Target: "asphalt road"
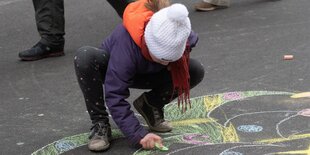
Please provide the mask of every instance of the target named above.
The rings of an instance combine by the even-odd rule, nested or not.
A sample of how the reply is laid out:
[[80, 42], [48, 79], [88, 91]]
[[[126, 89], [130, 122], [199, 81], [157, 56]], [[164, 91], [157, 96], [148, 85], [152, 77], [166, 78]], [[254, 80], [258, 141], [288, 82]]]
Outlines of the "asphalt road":
[[[32, 1], [28, 0], [0, 0], [0, 73], [1, 77], [0, 86], [0, 154], [9, 155], [30, 154], [45, 146], [63, 138], [88, 132], [91, 124], [75, 77], [73, 65], [73, 57], [76, 49], [84, 45], [99, 46], [102, 40], [122, 21], [106, 1], [98, 0], [65, 0], [66, 34], [65, 57], [50, 58], [32, 62], [23, 62], [18, 60], [18, 52], [28, 48], [40, 40], [35, 25]], [[193, 4], [199, 1], [174, 0], [174, 2], [181, 2], [188, 7], [193, 30], [198, 33], [200, 39], [198, 45], [192, 52], [191, 57], [199, 60], [204, 64], [206, 71], [204, 81], [191, 91], [191, 97], [197, 97], [238, 91], [242, 92], [253, 91], [272, 91], [293, 93], [309, 91], [310, 83], [310, 9], [310, 0], [232, 0], [231, 8], [209, 12], [194, 12]], [[289, 146], [290, 150], [272, 149], [261, 146], [255, 149], [263, 149], [262, 153], [279, 152], [302, 150], [309, 155], [309, 146], [310, 142], [308, 137], [310, 125], [308, 113], [300, 120], [295, 122], [284, 131], [288, 135], [295, 135], [302, 130], [305, 137], [295, 138], [293, 142], [284, 142], [280, 144]], [[171, 154], [218, 154], [222, 151], [222, 155], [233, 153], [224, 150], [228, 148], [233, 148], [245, 141], [251, 147], [255, 138], [243, 134], [239, 142], [209, 145], [196, 145], [183, 151], [178, 149], [186, 148], [188, 144], [179, 144], [171, 145]], [[293, 100], [284, 94], [269, 98], [265, 96], [257, 97], [248, 102], [255, 103], [257, 109], [261, 109], [260, 102], [267, 106], [269, 101], [273, 103], [269, 110], [287, 110], [296, 111], [310, 108], [309, 99]], [[113, 140], [112, 148], [105, 154], [133, 154], [136, 150], [128, 147], [125, 138]], [[63, 145], [65, 154], [91, 154], [85, 145], [77, 148], [66, 143]], [[273, 124], [282, 120], [287, 115], [294, 116], [286, 113], [282, 115], [270, 115], [261, 118], [252, 116], [247, 119], [240, 118], [238, 122], [247, 122], [255, 118], [275, 120], [265, 123]], [[143, 91], [139, 90], [132, 90], [132, 96], [127, 100], [132, 101]], [[294, 59], [289, 61], [282, 59], [285, 54], [294, 55]], [[279, 104], [288, 102], [293, 103], [299, 103], [300, 107], [289, 103], [279, 109]], [[269, 132], [265, 132], [260, 138], [277, 137], [270, 136]], [[221, 109], [213, 115], [220, 120]], [[256, 154], [253, 149], [241, 154]], [[249, 109], [256, 109], [252, 106], [245, 106]], [[239, 103], [246, 105], [246, 100]], [[239, 152], [244, 152], [244, 146]], [[228, 106], [222, 109], [232, 108]]]

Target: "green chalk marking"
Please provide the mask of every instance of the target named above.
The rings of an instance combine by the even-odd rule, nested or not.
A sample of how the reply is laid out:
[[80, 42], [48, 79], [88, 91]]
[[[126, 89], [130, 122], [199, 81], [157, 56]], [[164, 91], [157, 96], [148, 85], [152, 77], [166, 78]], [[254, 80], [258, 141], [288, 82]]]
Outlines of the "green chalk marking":
[[170, 149], [164, 146], [161, 146], [157, 143], [155, 143], [155, 147], [161, 151], [168, 151]]

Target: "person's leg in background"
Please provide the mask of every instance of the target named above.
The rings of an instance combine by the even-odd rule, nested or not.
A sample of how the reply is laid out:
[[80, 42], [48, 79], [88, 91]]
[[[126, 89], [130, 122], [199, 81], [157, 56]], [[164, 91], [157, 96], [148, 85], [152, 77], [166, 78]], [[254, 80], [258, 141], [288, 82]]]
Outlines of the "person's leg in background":
[[115, 10], [121, 18], [123, 17], [123, 13], [125, 9], [128, 4], [135, 1], [136, 0], [107, 0], [109, 3]]
[[[137, 75], [134, 79], [134, 83], [132, 87], [140, 89], [151, 89], [151, 91], [143, 93], [142, 95], [135, 100], [133, 104], [135, 108], [144, 118], [149, 126], [151, 130], [158, 132], [168, 132], [172, 130], [172, 128], [169, 123], [165, 121], [163, 107], [174, 99], [178, 96], [177, 90], [173, 91], [172, 81], [171, 77], [171, 73], [166, 69], [158, 73], [146, 75]], [[190, 79], [190, 88], [194, 88], [197, 85], [203, 80], [204, 74], [204, 69], [201, 63], [194, 59], [190, 59], [189, 67]]]
[[36, 60], [48, 57], [59, 56], [64, 55], [64, 47], [65, 41], [64, 37], [65, 33], [64, 5], [64, 0], [33, 0], [33, 3], [35, 11], [35, 16], [37, 28], [41, 38], [41, 40], [31, 48], [27, 50], [20, 52], [19, 56], [21, 60]]
[[[30, 61], [37, 60], [48, 57], [60, 56], [64, 55], [64, 47], [65, 41], [64, 37], [65, 33], [64, 5], [64, 0], [33, 0], [33, 3], [35, 11], [35, 16], [37, 28], [39, 33], [41, 37], [41, 40], [31, 48], [27, 50], [20, 52], [19, 55], [20, 59], [23, 60]], [[133, 0], [107, 0], [109, 3], [115, 10], [121, 18], [125, 8], [130, 3], [135, 1]]]
[[111, 132], [111, 128], [109, 122], [109, 118], [106, 106], [105, 107], [103, 88], [103, 84], [108, 63], [109, 58], [109, 54], [104, 50], [93, 47], [88, 46], [84, 46], [77, 50], [76, 55], [74, 58], [74, 62], [75, 70], [78, 82], [83, 94], [86, 105], [90, 118], [92, 122], [91, 132], [89, 137], [90, 141], [89, 140], [88, 146], [89, 150], [94, 151], [101, 151], [105, 150], [110, 147]]
[[230, 0], [202, 0], [202, 1], [198, 3], [195, 5], [195, 9], [198, 11], [211, 11], [222, 8], [226, 8], [229, 7], [230, 3]]

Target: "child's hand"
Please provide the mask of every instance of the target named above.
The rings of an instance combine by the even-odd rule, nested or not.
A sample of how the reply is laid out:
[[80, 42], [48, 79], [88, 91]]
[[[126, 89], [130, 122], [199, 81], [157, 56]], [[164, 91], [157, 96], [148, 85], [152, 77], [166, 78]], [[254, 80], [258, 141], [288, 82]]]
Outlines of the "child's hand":
[[160, 146], [163, 146], [161, 137], [157, 135], [152, 133], [148, 133], [144, 138], [140, 140], [140, 143], [144, 149], [153, 149], [155, 147], [155, 143], [156, 143]]

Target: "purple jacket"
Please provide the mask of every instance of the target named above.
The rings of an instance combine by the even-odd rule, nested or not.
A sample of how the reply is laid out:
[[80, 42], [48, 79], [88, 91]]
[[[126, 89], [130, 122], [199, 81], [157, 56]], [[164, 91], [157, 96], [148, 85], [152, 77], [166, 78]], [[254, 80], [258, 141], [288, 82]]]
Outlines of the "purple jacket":
[[[141, 126], [133, 111], [130, 110], [130, 104], [126, 100], [130, 94], [129, 89], [133, 81], [133, 77], [137, 74], [141, 74], [154, 73], [158, 72], [166, 67], [160, 64], [146, 60], [141, 53], [139, 48], [132, 39], [130, 35], [122, 24], [121, 24], [116, 27], [112, 33], [102, 44], [101, 48], [105, 50], [110, 53], [110, 57], [107, 70], [104, 84], [105, 92], [105, 98], [106, 104], [111, 114], [113, 119], [118, 126], [122, 132], [128, 139], [130, 143], [134, 146], [138, 146], [140, 141], [148, 132], [143, 126]], [[191, 47], [195, 46], [198, 40], [197, 34], [192, 31], [189, 37]]]

